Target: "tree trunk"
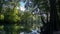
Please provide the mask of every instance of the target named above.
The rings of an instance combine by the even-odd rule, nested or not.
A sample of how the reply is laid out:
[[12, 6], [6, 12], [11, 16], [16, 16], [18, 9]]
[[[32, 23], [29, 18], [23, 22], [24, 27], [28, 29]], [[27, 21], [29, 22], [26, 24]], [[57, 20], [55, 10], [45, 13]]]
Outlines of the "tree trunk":
[[60, 13], [60, 0], [58, 0], [59, 10]]
[[58, 15], [57, 12], [56, 4], [56, 0], [49, 0], [50, 2], [50, 26], [49, 24], [50, 28], [49, 27], [50, 31], [50, 34], [54, 33], [52, 32], [58, 30], [57, 28], [57, 24], [59, 21]]
[[48, 23], [47, 24], [45, 28], [44, 27], [45, 32], [44, 30], [43, 34], [53, 34], [53, 30], [54, 31], [58, 30], [57, 25], [59, 22], [59, 20], [57, 12], [56, 4], [56, 0], [49, 0], [50, 2], [50, 22]]

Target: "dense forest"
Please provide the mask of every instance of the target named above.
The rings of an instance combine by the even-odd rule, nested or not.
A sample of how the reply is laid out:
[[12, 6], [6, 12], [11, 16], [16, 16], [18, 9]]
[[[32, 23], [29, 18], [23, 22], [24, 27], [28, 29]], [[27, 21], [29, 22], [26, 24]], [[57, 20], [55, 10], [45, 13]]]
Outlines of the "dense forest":
[[25, 32], [31, 32], [33, 28], [34, 29], [38, 29], [42, 31], [38, 33], [43, 34], [54, 34], [54, 32], [59, 31], [60, 31], [60, 0], [0, 0], [0, 32], [1, 30], [0, 34], [19, 34], [19, 33], [24, 31]]

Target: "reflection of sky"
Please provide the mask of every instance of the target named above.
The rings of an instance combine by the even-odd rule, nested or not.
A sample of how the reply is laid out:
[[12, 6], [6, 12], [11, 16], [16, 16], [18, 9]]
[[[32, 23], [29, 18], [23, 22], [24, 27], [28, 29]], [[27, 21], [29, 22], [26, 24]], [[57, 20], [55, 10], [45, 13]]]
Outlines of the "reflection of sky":
[[24, 8], [25, 4], [23, 1], [20, 1], [20, 10], [25, 11], [25, 6]]
[[25, 5], [25, 3], [24, 2], [20, 2], [20, 6], [24, 7]]

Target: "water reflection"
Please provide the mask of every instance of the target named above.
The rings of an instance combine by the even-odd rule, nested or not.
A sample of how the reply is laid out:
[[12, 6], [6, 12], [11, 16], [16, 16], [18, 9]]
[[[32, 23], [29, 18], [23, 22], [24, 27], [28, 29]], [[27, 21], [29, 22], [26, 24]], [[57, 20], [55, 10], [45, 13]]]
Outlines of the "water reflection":
[[28, 33], [29, 32], [20, 32], [20, 34], [40, 34], [41, 31], [39, 29], [39, 31], [35, 29], [32, 30], [32, 31]]

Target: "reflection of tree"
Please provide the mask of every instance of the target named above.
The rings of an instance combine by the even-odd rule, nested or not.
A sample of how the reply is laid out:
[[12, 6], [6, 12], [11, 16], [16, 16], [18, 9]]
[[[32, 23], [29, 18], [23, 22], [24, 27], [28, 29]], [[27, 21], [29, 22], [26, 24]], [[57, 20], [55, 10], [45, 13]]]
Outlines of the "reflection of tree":
[[[59, 23], [58, 15], [57, 15], [57, 9], [56, 9], [56, 0], [49, 0], [50, 1], [50, 6], [49, 7], [50, 7], [50, 22], [47, 22], [47, 25], [46, 25], [43, 27], [46, 30], [44, 34], [46, 33], [46, 34], [52, 34], [52, 32], [53, 30], [56, 30], [57, 27], [56, 27], [57, 25], [56, 24], [57, 22]], [[41, 6], [41, 7], [39, 7], [40, 8], [40, 10], [45, 11], [46, 11], [41, 9], [41, 7], [44, 8], [45, 7], [46, 10], [48, 7], [45, 6], [48, 6], [45, 4], [43, 5], [43, 7]], [[38, 6], [40, 5], [38, 5], [39, 2], [39, 0], [35, 1], [35, 6], [37, 4]], [[43, 21], [43, 19], [42, 19], [43, 23], [46, 23]], [[44, 3], [45, 1], [41, 3]], [[48, 11], [48, 10], [47, 10]], [[43, 17], [42, 18], [43, 18]], [[51, 28], [51, 29], [50, 29]]]
[[[5, 3], [5, 1], [4, 0], [0, 0], [0, 1], [4, 1], [3, 3], [0, 2], [0, 11], [2, 12], [0, 13], [0, 22], [2, 23], [0, 25], [4, 25], [4, 29], [7, 32], [8, 31], [8, 33], [7, 34], [9, 33], [9, 31], [12, 31], [13, 33], [15, 32], [24, 31], [25, 29], [26, 31], [30, 31], [31, 28], [34, 27], [34, 28], [39, 27], [42, 28], [41, 30], [42, 30], [42, 32], [44, 34], [46, 33], [46, 34], [52, 34], [52, 32], [53, 30], [60, 30], [60, 29], [59, 29], [60, 27], [59, 27], [59, 18], [57, 14], [57, 9], [56, 9], [56, 0], [49, 0], [50, 3], [49, 5], [47, 4], [47, 0], [35, 0], [33, 1], [33, 0], [29, 0], [26, 2], [27, 5], [25, 6], [26, 7], [26, 9], [28, 8], [29, 9], [23, 12], [23, 11], [20, 11], [20, 10], [18, 11], [17, 7], [16, 6], [18, 6], [18, 1], [14, 1], [13, 3], [12, 0], [11, 1], [8, 1]], [[58, 3], [58, 6], [60, 7]], [[49, 12], [49, 9], [50, 9], [50, 12]], [[0, 28], [3, 29], [3, 27]], [[26, 0], [23, 1], [25, 2]], [[14, 30], [12, 31], [12, 29]], [[30, 5], [30, 4], [32, 4]], [[11, 7], [13, 7], [11, 8]], [[49, 14], [49, 13], [51, 13]], [[13, 26], [11, 27], [11, 26]], [[43, 31], [43, 30], [45, 30]], [[15, 31], [13, 32], [13, 31]], [[59, 3], [59, 2], [58, 2]], [[5, 5], [5, 6], [4, 6]], [[3, 6], [4, 6], [4, 7]], [[28, 27], [29, 27], [29, 28]], [[17, 33], [16, 34], [17, 34]]]

